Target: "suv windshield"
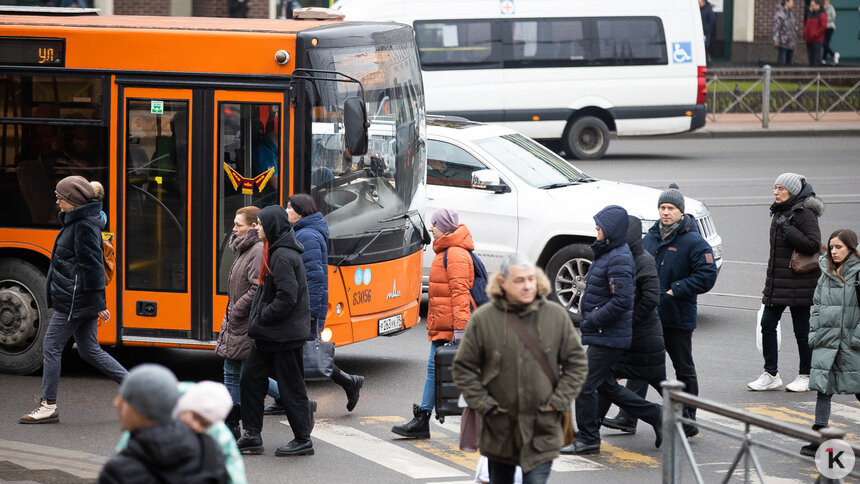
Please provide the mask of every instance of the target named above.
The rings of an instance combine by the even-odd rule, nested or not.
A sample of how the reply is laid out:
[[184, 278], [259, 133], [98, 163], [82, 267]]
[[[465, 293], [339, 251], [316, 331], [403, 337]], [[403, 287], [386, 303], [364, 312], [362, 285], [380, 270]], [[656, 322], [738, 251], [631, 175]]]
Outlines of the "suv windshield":
[[566, 161], [531, 139], [519, 134], [510, 134], [477, 140], [474, 143], [531, 186], [542, 188], [553, 188], [592, 180], [588, 176]]

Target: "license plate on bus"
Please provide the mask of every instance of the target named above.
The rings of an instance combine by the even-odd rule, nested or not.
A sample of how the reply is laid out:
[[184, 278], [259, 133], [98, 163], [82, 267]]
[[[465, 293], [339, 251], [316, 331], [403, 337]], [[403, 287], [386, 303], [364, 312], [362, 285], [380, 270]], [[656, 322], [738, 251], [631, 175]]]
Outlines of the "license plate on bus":
[[378, 332], [379, 336], [393, 333], [399, 331], [403, 328], [403, 318], [402, 314], [398, 314], [390, 317], [383, 318], [378, 321]]

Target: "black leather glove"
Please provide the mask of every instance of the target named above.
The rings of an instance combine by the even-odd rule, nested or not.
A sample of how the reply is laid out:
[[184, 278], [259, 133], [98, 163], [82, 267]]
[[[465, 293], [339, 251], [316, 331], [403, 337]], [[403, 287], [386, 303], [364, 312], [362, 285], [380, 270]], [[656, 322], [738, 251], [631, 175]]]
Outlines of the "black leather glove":
[[781, 216], [776, 220], [777, 226], [780, 231], [780, 232], [784, 234], [788, 229], [790, 225], [789, 219], [783, 215], [779, 215]]

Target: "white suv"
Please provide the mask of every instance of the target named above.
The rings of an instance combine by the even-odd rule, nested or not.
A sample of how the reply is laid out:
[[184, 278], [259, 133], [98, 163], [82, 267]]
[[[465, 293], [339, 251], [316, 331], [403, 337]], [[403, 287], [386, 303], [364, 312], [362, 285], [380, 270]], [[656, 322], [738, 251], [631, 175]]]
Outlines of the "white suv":
[[[545, 270], [553, 285], [553, 296], [569, 310], [574, 321], [578, 321], [580, 301], [585, 284], [585, 277], [593, 257], [590, 247], [595, 235], [593, 215], [607, 205], [616, 204], [643, 220], [643, 235], [657, 219], [657, 201], [661, 190], [629, 184], [594, 179], [530, 138], [504, 127], [471, 122], [461, 118], [427, 116], [427, 197], [426, 212], [428, 219], [437, 208], [453, 208], [459, 213], [460, 221], [469, 227], [479, 255], [491, 273], [498, 269], [503, 256], [520, 251]], [[686, 212], [696, 217], [698, 230], [713, 248], [718, 267], [721, 267], [721, 238], [717, 233], [706, 204], [685, 197]], [[425, 288], [434, 253], [429, 245], [424, 253], [424, 280]]]

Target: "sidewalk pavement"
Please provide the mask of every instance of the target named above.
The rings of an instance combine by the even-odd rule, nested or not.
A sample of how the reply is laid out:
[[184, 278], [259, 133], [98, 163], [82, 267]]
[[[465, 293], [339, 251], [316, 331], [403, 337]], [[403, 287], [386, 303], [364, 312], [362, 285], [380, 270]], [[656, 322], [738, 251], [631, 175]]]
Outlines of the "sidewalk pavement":
[[707, 116], [705, 126], [693, 132], [680, 135], [682, 137], [709, 138], [750, 137], [779, 137], [812, 136], [818, 137], [855, 136], [860, 135], [860, 112], [853, 111], [841, 112], [817, 113], [819, 120], [815, 120], [812, 115], [805, 113], [780, 113], [776, 115], [771, 115], [768, 128], [763, 128], [759, 112], [757, 116], [751, 113], [729, 113], [717, 116], [715, 121], [710, 112]]

